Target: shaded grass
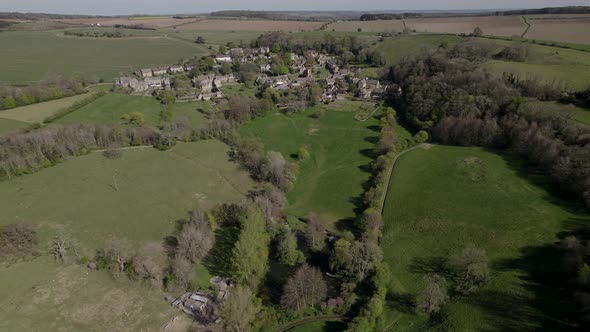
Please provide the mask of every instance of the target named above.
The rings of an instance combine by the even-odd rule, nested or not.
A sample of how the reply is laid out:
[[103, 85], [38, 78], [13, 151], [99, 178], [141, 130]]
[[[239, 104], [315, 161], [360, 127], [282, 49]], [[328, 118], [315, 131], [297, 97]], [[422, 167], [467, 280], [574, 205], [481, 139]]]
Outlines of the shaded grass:
[[356, 215], [356, 210], [360, 205], [360, 198], [366, 188], [364, 186], [369, 179], [368, 164], [372, 161], [374, 138], [378, 134], [375, 130], [377, 120], [374, 116], [365, 122], [356, 121], [352, 112], [327, 111], [320, 119], [310, 118], [315, 109], [310, 109], [305, 112], [289, 116], [278, 114], [271, 114], [243, 126], [243, 134], [255, 136], [262, 142], [267, 150], [278, 151], [295, 162], [297, 150], [302, 146], [306, 146], [311, 154], [310, 159], [298, 163], [300, 171], [294, 187], [288, 194], [290, 205], [287, 212], [298, 217], [304, 217], [312, 211], [320, 214], [325, 224], [333, 230], [337, 227], [336, 221], [352, 220]]
[[[389, 298], [389, 307], [383, 325], [398, 319], [404, 320], [407, 330], [419, 330], [433, 323], [451, 330], [481, 330], [485, 331], [532, 330], [549, 326], [560, 329], [571, 327], [566, 312], [571, 302], [570, 293], [558, 289], [559, 279], [555, 276], [560, 270], [555, 244], [562, 232], [587, 224], [590, 218], [577, 207], [560, 200], [547, 192], [545, 179], [506, 155], [500, 155], [475, 148], [436, 146], [429, 150], [415, 150], [401, 157], [394, 170], [384, 212], [385, 226], [383, 239], [384, 259], [392, 271], [389, 286], [392, 294], [399, 294]], [[455, 296], [442, 312], [440, 321], [428, 321], [427, 317], [413, 314], [400, 305], [400, 298], [414, 294], [422, 287], [421, 276], [433, 272], [447, 275], [445, 259], [461, 251], [467, 244], [475, 244], [487, 251], [491, 264], [491, 282], [478, 293], [469, 297]], [[481, 167], [464, 161], [470, 157], [481, 159]]]
[[23, 129], [28, 127], [30, 123], [8, 119], [0, 118], [0, 134], [3, 134], [11, 132], [19, 129]]

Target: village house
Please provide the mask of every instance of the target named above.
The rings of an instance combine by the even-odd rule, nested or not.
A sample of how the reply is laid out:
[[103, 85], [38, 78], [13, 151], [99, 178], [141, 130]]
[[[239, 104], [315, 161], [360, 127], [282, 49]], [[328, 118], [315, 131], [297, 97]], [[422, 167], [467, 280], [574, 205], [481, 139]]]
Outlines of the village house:
[[326, 62], [326, 69], [332, 74], [337, 74], [339, 70], [339, 66], [337, 65], [336, 61], [331, 59]]
[[168, 68], [164, 67], [160, 67], [152, 70], [153, 76], [162, 76], [167, 74], [168, 72]]
[[218, 64], [221, 63], [227, 62], [231, 62], [232, 60], [231, 56], [229, 55], [219, 55], [215, 56], [215, 59]]
[[231, 50], [230, 48], [229, 54], [232, 59], [238, 59], [243, 56], [244, 52], [245, 51], [241, 48], [232, 48]]
[[265, 55], [269, 53], [270, 53], [270, 48], [266, 46], [267, 47], [261, 47], [256, 50], [258, 54]]
[[141, 77], [145, 78], [148, 77], [152, 77], [153, 75], [152, 70], [151, 68], [147, 68], [145, 69], [141, 69], [139, 73]]
[[357, 85], [359, 91], [358, 93], [358, 97], [366, 99], [368, 99], [381, 93], [382, 91], [381, 85], [379, 81], [378, 80], [374, 80], [366, 79], [367, 78], [360, 80]]
[[203, 75], [193, 78], [193, 83], [196, 87], [201, 89], [202, 92], [211, 92], [213, 89], [215, 76], [211, 74], [212, 75]]
[[215, 76], [213, 84], [218, 89], [222, 87], [222, 84], [229, 83], [233, 83], [237, 81], [237, 78], [232, 74], [228, 74], [230, 75], [216, 76]]
[[264, 63], [266, 64], [261, 64], [260, 67], [260, 71], [264, 73], [267, 72], [269, 72], [272, 68], [272, 66], [268, 63]]
[[148, 89], [149, 87], [147, 83], [145, 82], [132, 77], [121, 77], [117, 80], [116, 84], [118, 87], [125, 88], [130, 88], [134, 90], [135, 91], [144, 91]]
[[168, 68], [168, 73], [173, 74], [179, 73], [183, 73], [185, 69], [182, 66], [178, 65], [173, 65]]
[[149, 77], [144, 80], [144, 82], [149, 86], [147, 87], [158, 89], [170, 88], [171, 84], [170, 79], [167, 77]]

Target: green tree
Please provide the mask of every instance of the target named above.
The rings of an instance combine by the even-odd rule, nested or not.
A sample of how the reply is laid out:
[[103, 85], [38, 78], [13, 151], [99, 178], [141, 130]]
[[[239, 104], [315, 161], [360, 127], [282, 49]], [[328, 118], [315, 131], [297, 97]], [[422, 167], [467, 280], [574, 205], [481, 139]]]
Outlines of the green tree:
[[279, 44], [277, 43], [275, 43], [271, 46], [270, 51], [273, 53], [279, 53], [281, 52], [281, 48]]
[[11, 109], [16, 107], [17, 105], [16, 100], [11, 96], [5, 96], [3, 99], [2, 104], [2, 108], [5, 109]]
[[279, 233], [276, 238], [277, 246], [276, 248], [277, 252], [277, 258], [282, 264], [290, 266], [294, 266], [304, 262], [305, 258], [303, 254], [297, 247], [297, 239], [294, 233], [286, 226], [279, 231]]
[[205, 44], [206, 42], [204, 37], [200, 36], [198, 36], [195, 41], [195, 43], [200, 44]]
[[423, 130], [420, 130], [414, 137], [415, 141], [418, 143], [423, 143], [427, 141], [429, 137], [427, 132]]
[[247, 286], [254, 290], [257, 289], [268, 269], [268, 262], [270, 238], [265, 229], [266, 223], [262, 213], [258, 208], [254, 208], [249, 211], [247, 216], [240, 221], [241, 225], [241, 232], [232, 252], [232, 278], [239, 284]]
[[230, 331], [241, 332], [250, 330], [250, 323], [255, 319], [256, 315], [261, 309], [260, 301], [255, 298], [251, 290], [245, 287], [239, 285], [230, 291], [227, 298], [220, 307], [220, 314], [223, 319], [223, 326], [225, 331]]

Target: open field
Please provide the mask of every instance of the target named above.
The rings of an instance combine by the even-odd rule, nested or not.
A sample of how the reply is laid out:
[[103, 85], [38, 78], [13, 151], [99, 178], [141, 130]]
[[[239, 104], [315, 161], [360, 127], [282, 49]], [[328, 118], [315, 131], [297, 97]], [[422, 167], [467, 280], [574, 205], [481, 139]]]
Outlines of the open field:
[[171, 111], [174, 117], [186, 117], [193, 127], [199, 127], [206, 122], [203, 114], [197, 111], [202, 102], [196, 102], [178, 103], [167, 106], [164, 106], [151, 96], [147, 97], [110, 93], [83, 107], [57, 120], [56, 123], [120, 123], [123, 116], [133, 112], [141, 112], [144, 116], [146, 125], [154, 127], [160, 123], [160, 112], [166, 109]]
[[81, 101], [97, 91], [106, 87], [110, 87], [110, 85], [103, 86], [90, 87], [89, 92], [82, 94], [70, 97], [29, 105], [7, 110], [0, 111], [0, 118], [5, 119], [9, 119], [29, 123], [42, 123], [43, 120], [61, 110], [69, 107], [76, 103]]
[[122, 158], [114, 160], [108, 159], [98, 152], [75, 158], [36, 173], [0, 183], [0, 195], [4, 198], [1, 203], [0, 225], [21, 221], [27, 221], [38, 225], [42, 236], [49, 237], [61, 230], [65, 231], [87, 249], [91, 250], [101, 245], [107, 236], [116, 234], [134, 241], [160, 240], [173, 232], [176, 221], [187, 217], [187, 211], [196, 207], [209, 208], [218, 203], [240, 201], [251, 185], [250, 177], [227, 159], [228, 147], [219, 142], [213, 140], [193, 143], [178, 144], [171, 152], [162, 152], [150, 147], [124, 150]]
[[290, 205], [287, 212], [298, 217], [306, 217], [309, 212], [319, 213], [326, 225], [333, 230], [335, 221], [349, 220], [355, 217], [356, 204], [364, 191], [363, 185], [370, 177], [370, 173], [365, 169], [371, 161], [374, 138], [377, 134], [374, 130], [378, 122], [373, 116], [365, 122], [354, 120], [354, 112], [326, 111], [324, 115], [318, 119], [314, 119], [309, 116], [315, 109], [310, 109], [303, 113], [290, 116], [272, 114], [254, 121], [245, 125], [243, 129], [244, 134], [254, 136], [262, 142], [267, 150], [279, 151], [286, 157], [291, 156], [291, 161], [295, 161], [293, 154], [302, 146], [306, 146], [310, 152], [311, 158], [299, 163], [300, 171], [294, 187], [288, 194]]
[[491, 153], [478, 148], [435, 146], [428, 150], [419, 149], [402, 156], [396, 165], [391, 180], [384, 212], [385, 226], [383, 240], [384, 260], [391, 268], [390, 287], [395, 299], [390, 301], [381, 325], [386, 326], [395, 321], [409, 331], [425, 330], [430, 326], [426, 316], [413, 314], [404, 305], [404, 296], [414, 294], [422, 285], [422, 276], [426, 273], [436, 273], [449, 276], [445, 261], [451, 256], [461, 252], [466, 245], [473, 244], [486, 250], [490, 259], [491, 281], [477, 293], [470, 296], [454, 295], [449, 304], [443, 308], [441, 325], [451, 330], [474, 331], [489, 331], [513, 329], [521, 331], [538, 329], [567, 330], [568, 316], [575, 311], [570, 305], [568, 291], [563, 289], [556, 273], [561, 269], [560, 252], [555, 245], [561, 232], [585, 226], [590, 219], [578, 206], [570, 205], [552, 196], [545, 188], [546, 180], [510, 157]]
[[141, 26], [149, 28], [160, 28], [176, 26], [196, 21], [196, 18], [176, 19], [172, 17], [164, 17], [132, 17], [110, 18], [92, 18], [70, 19], [58, 20], [61, 22], [69, 24], [90, 25], [95, 25], [99, 24], [102, 26], [127, 25]]
[[445, 43], [450, 47], [458, 43], [463, 40], [461, 37], [450, 35], [426, 34], [419, 34], [415, 35], [402, 35], [393, 37], [385, 38], [383, 43], [381, 43], [376, 47], [384, 56], [388, 66], [394, 65], [404, 58], [416, 55], [425, 48], [436, 48], [443, 43]]
[[583, 16], [579, 16], [555, 18], [536, 17], [526, 17], [531, 26], [525, 37], [529, 39], [533, 39], [564, 42], [586, 44], [590, 44], [590, 35], [588, 32], [590, 29], [590, 15]]
[[178, 29], [183, 30], [224, 31], [236, 31], [240, 32], [247, 31], [310, 31], [319, 29], [324, 24], [321, 22], [292, 21], [249, 20], [238, 20], [216, 19], [204, 19], [192, 23], [179, 26]]
[[328, 26], [327, 30], [331, 31], [342, 32], [357, 32], [360, 27], [362, 32], [404, 32], [404, 24], [402, 20], [378, 20], [376, 21], [340, 21], [332, 23]]
[[197, 45], [178, 40], [163, 37], [155, 38], [114, 38], [110, 39], [94, 38], [77, 38], [63, 37], [60, 32], [22, 32], [6, 32], [0, 34], [0, 44], [5, 45], [0, 53], [0, 80], [11, 82], [34, 81], [42, 79], [52, 74], [73, 75], [84, 75], [111, 80], [120, 74], [144, 67], [176, 63], [181, 58], [187, 58], [208, 53], [205, 49]]
[[256, 39], [262, 33], [257, 31], [206, 31], [200, 30], [196, 31], [192, 30], [162, 29], [157, 33], [166, 34], [171, 37], [184, 39], [189, 42], [194, 42], [198, 36], [203, 37], [208, 45], [225, 45], [230, 42], [240, 45], [240, 41], [249, 42]]
[[104, 271], [97, 272], [80, 265], [62, 265], [55, 262], [53, 257], [47, 255], [30, 261], [20, 262], [7, 267], [0, 265], [0, 282], [3, 286], [0, 290], [0, 331], [61, 331], [65, 332], [86, 331], [157, 331], [179, 313], [164, 301], [164, 294], [139, 283], [123, 280], [115, 280]]
[[526, 25], [520, 16], [483, 16], [481, 17], [459, 17], [437, 18], [428, 18], [406, 19], [405, 23], [408, 28], [418, 32], [441, 33], [461, 33], [468, 34], [472, 33], [476, 27], [480, 27], [485, 35], [510, 36], [516, 35], [520, 36], [525, 31]]

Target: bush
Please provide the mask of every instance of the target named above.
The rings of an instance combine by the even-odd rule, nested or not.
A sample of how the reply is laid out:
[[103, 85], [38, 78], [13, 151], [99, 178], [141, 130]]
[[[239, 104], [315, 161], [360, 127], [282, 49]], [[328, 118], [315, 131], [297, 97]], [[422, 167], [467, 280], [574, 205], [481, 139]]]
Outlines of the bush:
[[108, 149], [103, 152], [103, 156], [104, 156], [109, 159], [119, 159], [122, 155], [122, 154], [121, 150], [117, 149]]
[[418, 143], [423, 143], [427, 141], [429, 137], [427, 132], [423, 130], [420, 130], [414, 137], [415, 141]]
[[0, 230], [0, 257], [5, 256], [24, 256], [30, 254], [38, 242], [36, 229], [32, 225], [23, 223], [16, 223], [3, 226]]
[[310, 154], [307, 148], [305, 147], [300, 147], [297, 153], [297, 155], [299, 160], [306, 160], [310, 158]]

